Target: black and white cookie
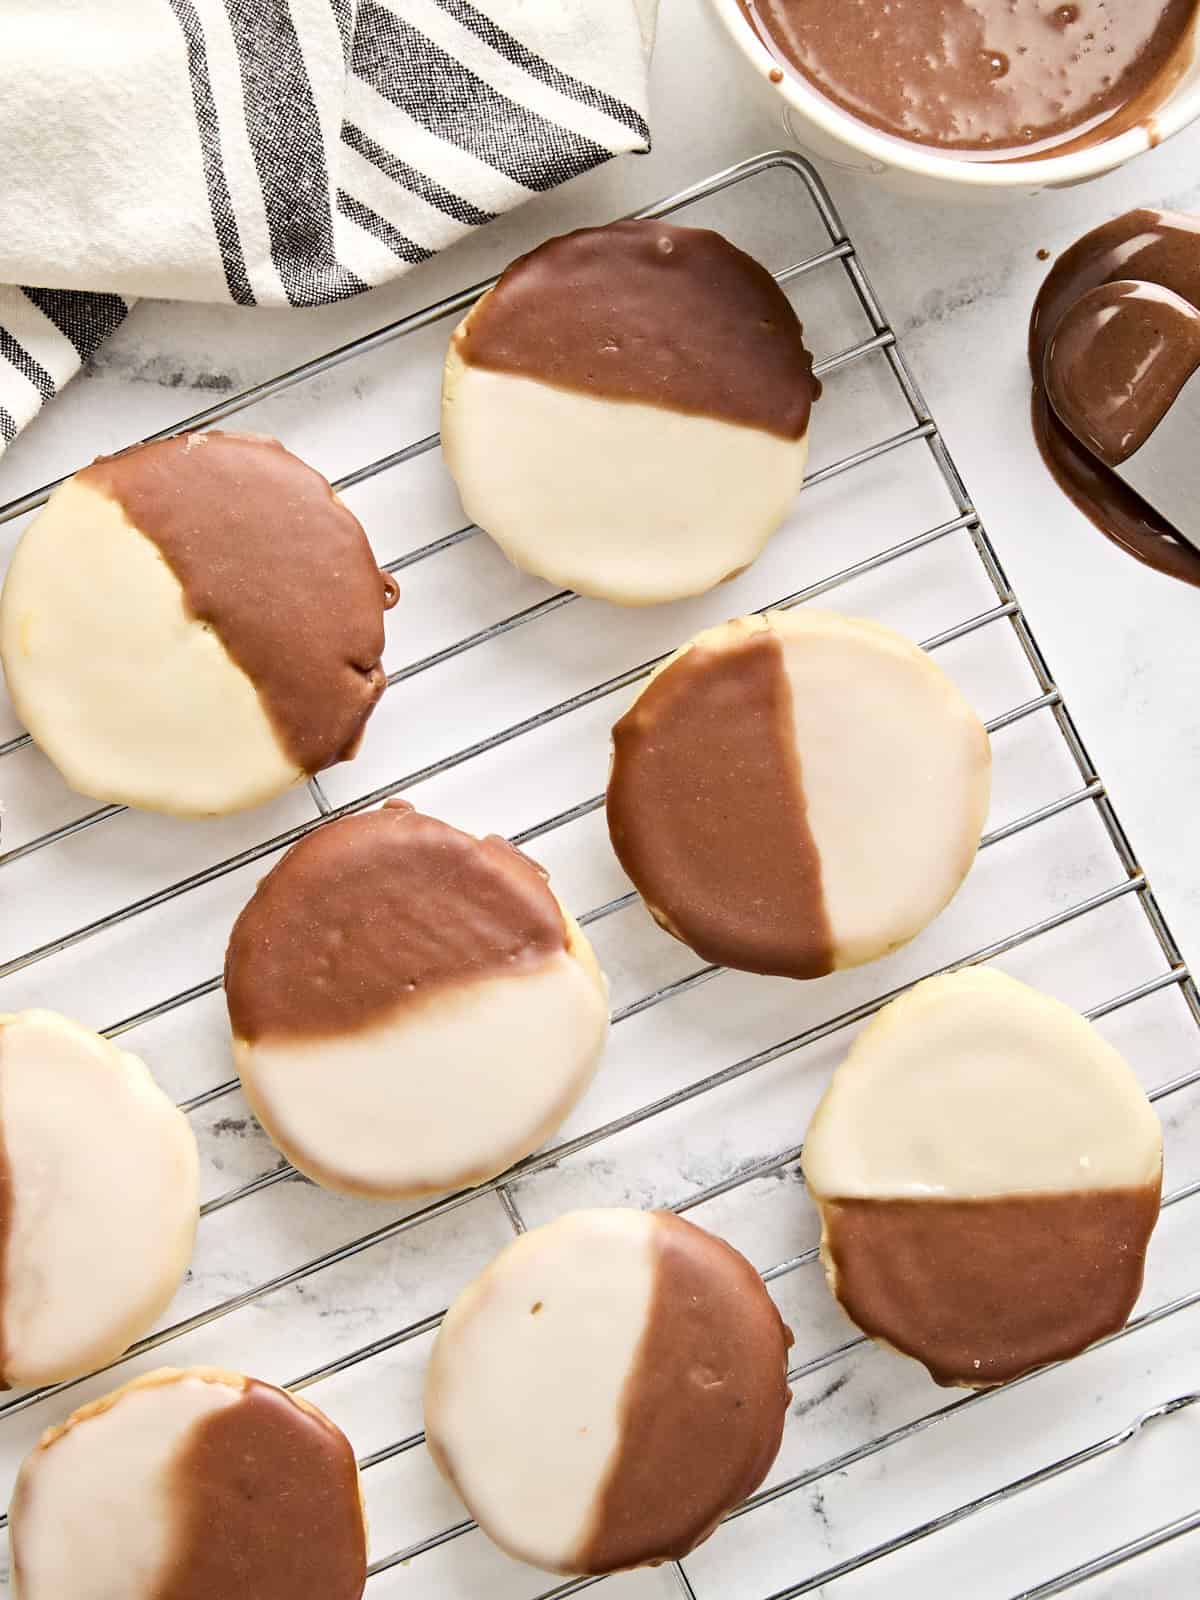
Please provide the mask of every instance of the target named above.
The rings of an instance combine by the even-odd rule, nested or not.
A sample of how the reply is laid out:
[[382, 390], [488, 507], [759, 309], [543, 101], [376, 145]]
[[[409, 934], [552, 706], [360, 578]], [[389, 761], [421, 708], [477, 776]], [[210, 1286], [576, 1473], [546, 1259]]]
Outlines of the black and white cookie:
[[499, 837], [476, 838], [394, 800], [375, 812], [341, 818], [306, 836], [263, 880], [230, 934], [225, 979], [236, 1062], [248, 1100], [271, 1137], [296, 1167], [329, 1188], [383, 1199], [418, 1195], [484, 1181], [538, 1146], [561, 1123], [592, 1080], [608, 1030], [607, 985], [588, 942], [554, 895], [541, 868]]
[[379, 660], [384, 644], [383, 613], [399, 593], [393, 580], [378, 570], [362, 528], [322, 476], [270, 438], [212, 431], [179, 435], [100, 459], [62, 484], [25, 532], [11, 561], [0, 603], [0, 656], [18, 716], [73, 789], [101, 800], [186, 816], [229, 813], [269, 799], [304, 777], [352, 755], [386, 680]]
[[575, 1212], [521, 1236], [458, 1296], [439, 1330], [426, 1379], [425, 1416], [428, 1447], [484, 1531], [511, 1554], [538, 1567], [569, 1574], [605, 1573], [682, 1556], [709, 1535], [723, 1516], [757, 1488], [776, 1457], [789, 1401], [786, 1357], [792, 1339], [757, 1271], [727, 1243], [670, 1213], [601, 1209]]
[[355, 1459], [347, 1438], [306, 1400], [239, 1374], [208, 1368], [153, 1371], [75, 1412], [62, 1426], [48, 1430], [20, 1468], [10, 1508], [13, 1571], [20, 1600], [306, 1600], [360, 1600], [366, 1582], [366, 1534]]
[[611, 840], [622, 865], [659, 923], [710, 962], [757, 972], [807, 979], [879, 958], [913, 938], [950, 901], [974, 860], [990, 798], [991, 754], [984, 728], [951, 679], [914, 643], [875, 622], [799, 608], [743, 618], [700, 633], [655, 672], [615, 728], [606, 806]]
[[803, 479], [811, 403], [819, 391], [795, 312], [769, 271], [715, 232], [656, 221], [627, 221], [554, 238], [512, 264], [455, 331], [445, 365], [441, 432], [444, 454], [467, 512], [516, 565], [551, 582], [627, 605], [645, 605], [703, 592], [750, 565], [782, 522]]
[[1071, 1356], [1124, 1325], [1140, 1291], [1146, 1248], [1159, 1211], [1163, 1140], [1155, 1113], [1128, 1065], [1089, 1022], [1064, 1004], [992, 969], [973, 969], [927, 979], [881, 1010], [837, 1069], [809, 1129], [803, 1153], [804, 1174], [823, 1221], [822, 1253], [830, 1283], [843, 1308], [864, 1331], [922, 1362], [939, 1383], [981, 1387], [1005, 1382], [1039, 1365]]

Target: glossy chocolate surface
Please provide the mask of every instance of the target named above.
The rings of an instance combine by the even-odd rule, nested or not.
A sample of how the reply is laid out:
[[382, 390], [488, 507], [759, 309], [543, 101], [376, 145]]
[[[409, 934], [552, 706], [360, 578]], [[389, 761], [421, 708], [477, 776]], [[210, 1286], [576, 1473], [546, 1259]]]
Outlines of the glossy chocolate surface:
[[886, 134], [959, 158], [981, 160], [1029, 159], [1067, 153], [1150, 120], [1191, 60], [1195, 0], [849, 0], [739, 0], [749, 20], [783, 61], [841, 109]]
[[474, 838], [401, 802], [390, 802], [379, 810], [342, 818], [319, 828], [295, 845], [263, 880], [233, 927], [226, 957], [225, 986], [233, 1033], [241, 1040], [326, 1037], [356, 1031], [445, 987], [530, 970], [568, 947], [563, 913], [540, 868], [500, 837]]
[[822, 1200], [823, 1252], [833, 1266], [837, 1297], [859, 1328], [924, 1363], [934, 1380], [945, 1385], [987, 1386], [1006, 1382], [1035, 1367], [1072, 1356], [1125, 1324], [1141, 1289], [1146, 1248], [1159, 1211], [1159, 1185], [974, 1199], [908, 1198]]
[[778, 636], [763, 629], [716, 647], [697, 643], [659, 672], [613, 729], [614, 754], [606, 801], [610, 836], [618, 858], [659, 922], [706, 960], [747, 970], [801, 978], [820, 976], [833, 969], [832, 937], [822, 885], [820, 855], [809, 824], [793, 724], [791, 691]]
[[574, 232], [551, 240], [512, 263], [455, 336], [457, 350], [466, 363], [606, 399], [632, 401], [763, 429], [792, 440], [806, 431], [812, 401], [820, 391], [794, 310], [768, 270], [715, 232], [657, 221], [628, 221]]
[[1122, 481], [1061, 423], [1048, 399], [1043, 380], [1046, 351], [1065, 314], [1088, 290], [1120, 280], [1137, 280], [1165, 287], [1200, 308], [1200, 218], [1184, 214], [1141, 209], [1123, 214], [1089, 232], [1056, 260], [1039, 292], [1031, 316], [1028, 351], [1033, 385], [1031, 421], [1044, 461], [1062, 489], [1102, 532], [1142, 562], [1189, 583], [1200, 585], [1200, 556], [1159, 513]]
[[1046, 352], [1044, 377], [1047, 393], [1058, 417], [1083, 444], [1109, 466], [1118, 467], [1141, 448], [1162, 421], [1184, 385], [1200, 365], [1200, 311], [1179, 296], [1157, 284], [1134, 281], [1119, 281], [1098, 287], [1082, 297], [1064, 315]]
[[250, 1379], [240, 1400], [205, 1417], [196, 1425], [172, 1469], [172, 1498], [178, 1510], [179, 1528], [174, 1554], [154, 1600], [235, 1600], [359, 1600], [366, 1582], [366, 1537], [354, 1455], [346, 1437], [328, 1420], [272, 1386]]
[[654, 1291], [646, 1326], [623, 1394], [620, 1442], [578, 1562], [579, 1572], [602, 1573], [685, 1555], [711, 1532], [720, 1518], [759, 1487], [778, 1451], [790, 1397], [786, 1376], [791, 1335], [753, 1265], [723, 1240], [669, 1213], [656, 1213]]

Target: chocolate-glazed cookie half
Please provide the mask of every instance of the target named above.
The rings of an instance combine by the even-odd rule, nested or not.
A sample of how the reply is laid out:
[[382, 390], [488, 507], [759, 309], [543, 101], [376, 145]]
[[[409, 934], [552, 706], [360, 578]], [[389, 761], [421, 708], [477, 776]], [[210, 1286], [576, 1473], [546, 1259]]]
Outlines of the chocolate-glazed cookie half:
[[0, 602], [0, 654], [16, 709], [33, 736], [75, 790], [99, 799], [182, 815], [215, 815], [258, 804], [310, 774], [352, 755], [383, 687], [383, 611], [397, 599], [396, 582], [378, 569], [361, 526], [321, 476], [271, 438], [214, 431], [173, 436], [99, 460], [61, 485], [25, 533], [13, 558]]
[[796, 313], [768, 271], [717, 233], [655, 221], [628, 221], [555, 238], [513, 263], [456, 330], [446, 359], [442, 412], [442, 447], [467, 512], [519, 567], [558, 584], [628, 605], [650, 604], [701, 592], [749, 566], [785, 517], [803, 477], [810, 406], [818, 390]]
[[660, 925], [711, 962], [761, 973], [808, 979], [877, 958], [913, 938], [953, 896], [974, 859], [990, 796], [990, 748], [982, 725], [947, 676], [916, 645], [874, 623], [806, 609], [740, 619], [700, 634], [659, 668], [613, 730], [613, 757], [606, 799], [610, 837], [621, 863]]
[[880, 1011], [839, 1066], [809, 1128], [802, 1158], [807, 1185], [822, 1214], [822, 1256], [831, 1287], [849, 1316], [869, 1335], [922, 1362], [938, 1383], [974, 1387], [999, 1385], [1043, 1364], [1070, 1357], [1124, 1325], [1140, 1291], [1146, 1249], [1159, 1209], [1163, 1144], [1157, 1118], [1130, 1068], [1089, 1022], [1066, 1006], [992, 969], [973, 969], [926, 980]]
[[481, 1182], [535, 1149], [566, 1116], [591, 1082], [607, 1032], [607, 986], [584, 934], [557, 901], [542, 869], [499, 837], [476, 838], [396, 801], [379, 810], [343, 818], [320, 828], [295, 845], [262, 881], [231, 933], [224, 973], [235, 1060], [248, 1099], [272, 1139], [296, 1167], [329, 1188], [381, 1198], [403, 1198]]
[[428, 1448], [483, 1530], [512, 1555], [550, 1571], [597, 1575], [684, 1556], [761, 1483], [777, 1454], [788, 1405], [787, 1354], [792, 1338], [756, 1270], [726, 1242], [669, 1213], [600, 1209], [575, 1212], [521, 1236], [458, 1296], [438, 1332], [426, 1380], [425, 1417]]
[[345, 1436], [313, 1404], [257, 1380], [211, 1368], [155, 1371], [76, 1411], [63, 1426], [49, 1429], [21, 1466], [10, 1509], [14, 1575], [21, 1600], [220, 1600], [360, 1600], [366, 1582], [366, 1532], [354, 1454]]

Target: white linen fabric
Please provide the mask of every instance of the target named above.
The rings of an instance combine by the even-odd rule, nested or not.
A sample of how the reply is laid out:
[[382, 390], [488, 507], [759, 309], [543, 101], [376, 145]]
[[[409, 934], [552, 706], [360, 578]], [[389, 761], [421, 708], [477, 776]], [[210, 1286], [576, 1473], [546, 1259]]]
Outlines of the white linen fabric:
[[646, 82], [657, 0], [4, 0], [0, 17], [0, 453], [125, 317], [137, 296], [302, 307], [346, 298], [394, 278], [528, 198], [619, 155], [649, 149]]

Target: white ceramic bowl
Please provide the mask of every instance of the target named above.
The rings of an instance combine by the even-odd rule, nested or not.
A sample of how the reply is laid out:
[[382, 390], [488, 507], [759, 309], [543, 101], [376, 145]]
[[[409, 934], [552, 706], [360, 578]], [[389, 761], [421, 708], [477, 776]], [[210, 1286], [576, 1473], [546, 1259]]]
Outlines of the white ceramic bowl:
[[1045, 189], [1073, 186], [1109, 172], [1200, 118], [1200, 56], [1195, 56], [1147, 126], [1139, 126], [1070, 154], [1033, 161], [986, 162], [957, 159], [885, 135], [849, 115], [810, 87], [798, 73], [784, 68], [780, 82], [771, 80], [781, 65], [748, 21], [737, 0], [709, 0], [751, 73], [782, 108], [784, 123], [797, 143], [841, 167], [878, 176], [897, 187], [926, 194], [952, 184], [958, 196], [1000, 197], [1010, 194], [1033, 194]]

